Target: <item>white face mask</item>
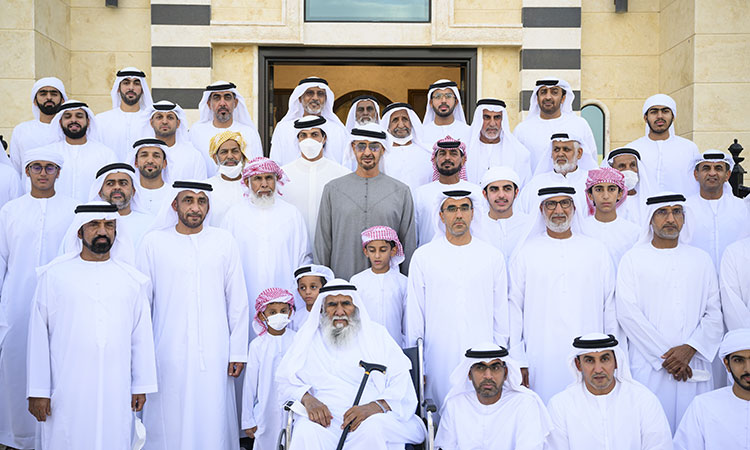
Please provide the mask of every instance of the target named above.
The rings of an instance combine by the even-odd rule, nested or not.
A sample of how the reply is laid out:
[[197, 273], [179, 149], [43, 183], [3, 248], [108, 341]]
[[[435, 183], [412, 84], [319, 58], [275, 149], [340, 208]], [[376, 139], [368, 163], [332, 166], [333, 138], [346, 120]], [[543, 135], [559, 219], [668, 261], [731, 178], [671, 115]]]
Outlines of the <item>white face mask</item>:
[[621, 172], [624, 177], [624, 183], [628, 191], [634, 189], [638, 183], [639, 179], [638, 173], [630, 170], [625, 170]]
[[409, 143], [412, 139], [411, 134], [403, 138], [399, 138], [395, 136], [391, 135], [391, 138], [393, 142], [399, 145], [405, 145]]
[[281, 331], [289, 324], [290, 320], [288, 314], [280, 313], [272, 315], [266, 319], [266, 324], [271, 328], [277, 331]]
[[223, 165], [219, 165], [219, 172], [223, 175], [229, 178], [233, 179], [239, 177], [243, 168], [243, 164], [238, 164], [234, 166], [228, 166], [221, 164]]
[[319, 156], [321, 152], [323, 147], [323, 143], [311, 138], [307, 138], [299, 142], [299, 146], [301, 151], [305, 158], [310, 159], [314, 159]]

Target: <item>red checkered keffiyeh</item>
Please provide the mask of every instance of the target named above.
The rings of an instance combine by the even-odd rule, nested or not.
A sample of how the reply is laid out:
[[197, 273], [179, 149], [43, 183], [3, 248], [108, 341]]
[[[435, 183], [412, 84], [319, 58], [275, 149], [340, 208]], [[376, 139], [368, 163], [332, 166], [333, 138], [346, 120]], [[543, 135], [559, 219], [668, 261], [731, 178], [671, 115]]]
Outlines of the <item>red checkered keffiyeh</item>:
[[265, 157], [255, 157], [246, 163], [246, 164], [242, 171], [242, 181], [244, 182], [247, 178], [264, 173], [274, 173], [277, 177], [277, 183], [283, 185], [286, 178], [286, 176], [284, 172], [275, 161]]
[[396, 231], [388, 226], [373, 226], [363, 231], [361, 234], [363, 249], [369, 243], [376, 240], [392, 241], [396, 244], [397, 251], [396, 255], [389, 261], [392, 268], [398, 269], [398, 267], [405, 259], [403, 248]]
[[[586, 181], [586, 192], [592, 187], [599, 184], [606, 183], [617, 185], [621, 190], [623, 194], [621, 198], [616, 204], [616, 208], [620, 207], [627, 197], [627, 191], [625, 187], [623, 174], [619, 171], [610, 167], [602, 167], [604, 168], [593, 169], [588, 171], [588, 177]], [[592, 215], [595, 213], [595, 206], [587, 194], [586, 198], [589, 214]]]
[[[466, 144], [449, 136], [446, 137], [438, 141], [433, 145], [433, 149], [431, 161], [432, 161], [433, 169], [432, 181], [438, 180], [440, 175], [437, 169], [436, 160], [437, 152], [440, 148], [438, 144], [441, 143], [454, 142], [458, 142], [461, 144], [457, 147], [460, 150], [461, 154], [466, 155]], [[459, 172], [460, 179], [467, 181], [466, 168], [465, 162]]]
[[259, 314], [265, 310], [266, 305], [273, 303], [287, 303], [293, 311], [294, 307], [294, 298], [291, 292], [284, 289], [275, 287], [263, 290], [256, 299], [255, 306], [255, 313], [252, 325], [253, 329], [259, 337], [267, 332], [266, 324], [259, 318]]

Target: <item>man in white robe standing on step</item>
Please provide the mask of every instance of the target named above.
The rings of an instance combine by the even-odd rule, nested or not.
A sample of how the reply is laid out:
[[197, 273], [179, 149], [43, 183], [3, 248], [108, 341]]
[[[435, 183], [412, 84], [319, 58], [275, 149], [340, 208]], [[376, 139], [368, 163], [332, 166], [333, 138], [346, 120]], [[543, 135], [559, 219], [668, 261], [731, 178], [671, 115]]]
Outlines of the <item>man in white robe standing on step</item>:
[[171, 176], [174, 179], [203, 179], [207, 177], [207, 171], [205, 158], [192, 144], [189, 137], [187, 117], [183, 109], [177, 104], [166, 100], [162, 100], [153, 104], [150, 111], [149, 124], [147, 132], [153, 133], [154, 137], [165, 142], [165, 149], [169, 163]]
[[391, 145], [390, 152], [384, 156], [383, 165], [383, 171], [390, 176], [408, 185], [414, 197], [417, 188], [432, 181], [433, 168], [431, 160], [431, 150], [421, 144], [422, 134], [422, 124], [412, 106], [407, 103], [392, 103], [383, 110], [381, 121], [382, 125], [387, 131], [390, 136]]
[[465, 144], [469, 141], [471, 127], [467, 124], [457, 83], [451, 80], [441, 79], [430, 85], [427, 96], [428, 101], [424, 117], [422, 130], [423, 144], [428, 148], [432, 148], [436, 142], [449, 136], [459, 140]]
[[149, 434], [145, 450], [195, 449], [239, 450], [239, 428], [233, 379], [239, 377], [247, 360], [249, 324], [249, 306], [237, 243], [228, 232], [204, 224], [210, 213], [211, 185], [202, 182], [175, 181], [171, 196], [172, 202], [164, 203], [152, 231], [142, 238], [137, 267], [152, 280], [153, 289], [149, 296], [151, 300], [160, 391], [150, 396], [142, 418]]

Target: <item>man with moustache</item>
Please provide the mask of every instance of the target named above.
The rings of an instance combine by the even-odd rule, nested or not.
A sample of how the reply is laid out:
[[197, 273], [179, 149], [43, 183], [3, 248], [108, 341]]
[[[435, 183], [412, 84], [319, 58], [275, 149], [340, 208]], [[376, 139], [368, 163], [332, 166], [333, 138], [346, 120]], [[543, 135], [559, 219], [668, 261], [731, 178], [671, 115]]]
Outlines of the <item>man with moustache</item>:
[[207, 177], [206, 161], [198, 150], [191, 143], [188, 134], [187, 118], [183, 109], [178, 104], [165, 100], [152, 104], [149, 121], [149, 131], [153, 130], [154, 137], [165, 142], [167, 155], [169, 161], [170, 173], [173, 179], [192, 179], [201, 180]]
[[357, 97], [353, 100], [347, 116], [346, 127], [347, 131], [351, 131], [352, 128], [370, 123], [379, 123], [380, 111], [377, 99], [370, 95], [362, 95]]
[[148, 214], [154, 216], [158, 213], [169, 194], [169, 187], [168, 183], [171, 179], [167, 174], [166, 143], [158, 139], [150, 138], [144, 138], [133, 143], [133, 165], [139, 172], [137, 187], [139, 207]]
[[391, 146], [390, 152], [384, 157], [383, 166], [384, 173], [408, 185], [414, 196], [419, 187], [432, 181], [433, 168], [430, 160], [432, 151], [421, 144], [422, 134], [422, 124], [412, 106], [406, 103], [393, 103], [384, 108], [381, 121], [390, 136]]
[[427, 96], [428, 100], [423, 122], [423, 144], [429, 148], [433, 146], [436, 142], [448, 136], [452, 137], [465, 143], [469, 141], [470, 128], [466, 121], [457, 82], [441, 79], [430, 85]]

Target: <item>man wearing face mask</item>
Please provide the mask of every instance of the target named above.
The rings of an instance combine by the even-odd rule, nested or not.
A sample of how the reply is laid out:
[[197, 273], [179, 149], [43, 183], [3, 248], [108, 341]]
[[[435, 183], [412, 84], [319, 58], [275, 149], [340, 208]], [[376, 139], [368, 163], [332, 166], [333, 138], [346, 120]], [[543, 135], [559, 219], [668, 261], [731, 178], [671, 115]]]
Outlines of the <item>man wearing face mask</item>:
[[213, 197], [211, 225], [218, 226], [230, 207], [242, 201], [244, 192], [241, 180], [243, 166], [250, 158], [247, 153], [245, 141], [241, 133], [229, 130], [216, 135], [211, 139], [209, 151], [210, 156], [218, 168], [218, 173], [206, 181], [213, 186]]
[[302, 214], [308, 233], [309, 242], [313, 241], [317, 222], [318, 212], [324, 186], [330, 181], [350, 173], [349, 169], [326, 157], [328, 121], [320, 116], [309, 115], [294, 121], [294, 127], [297, 131], [297, 143], [300, 153], [300, 157], [281, 168], [288, 175], [289, 180], [284, 189], [284, 200], [297, 207]]
[[621, 172], [624, 177], [624, 182], [628, 198], [621, 209], [617, 214], [630, 221], [637, 224], [641, 223], [646, 200], [651, 194], [648, 179], [640, 176], [641, 172], [645, 172], [643, 163], [637, 150], [625, 147], [621, 147], [613, 150], [609, 153], [606, 160], [602, 162], [602, 166], [609, 166]]

